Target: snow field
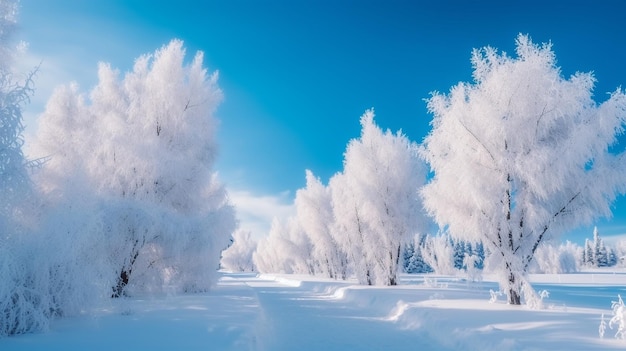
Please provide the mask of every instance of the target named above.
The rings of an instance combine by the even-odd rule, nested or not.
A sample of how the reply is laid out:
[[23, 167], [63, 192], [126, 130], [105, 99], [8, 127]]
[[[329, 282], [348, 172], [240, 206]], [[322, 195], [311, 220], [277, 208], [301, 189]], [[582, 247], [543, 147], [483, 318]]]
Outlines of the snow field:
[[470, 282], [454, 277], [431, 275], [401, 275], [403, 285], [392, 287], [372, 287], [357, 285], [355, 281], [337, 281], [309, 276], [237, 274], [223, 273], [216, 287], [210, 293], [187, 295], [166, 295], [143, 298], [114, 299], [94, 312], [80, 317], [56, 320], [47, 333], [21, 335], [0, 339], [0, 350], [108, 350], [120, 348], [131, 350], [387, 350], [401, 349], [438, 350], [615, 350], [626, 348], [626, 341], [613, 339], [615, 330], [608, 330], [604, 339], [599, 338], [598, 329], [602, 313], [610, 320], [611, 302], [626, 291], [626, 273], [589, 272], [580, 274], [531, 276], [535, 289], [550, 291], [542, 310], [533, 310], [523, 306], [506, 305], [504, 296], [490, 304], [490, 290], [497, 290], [497, 283], [490, 281]]

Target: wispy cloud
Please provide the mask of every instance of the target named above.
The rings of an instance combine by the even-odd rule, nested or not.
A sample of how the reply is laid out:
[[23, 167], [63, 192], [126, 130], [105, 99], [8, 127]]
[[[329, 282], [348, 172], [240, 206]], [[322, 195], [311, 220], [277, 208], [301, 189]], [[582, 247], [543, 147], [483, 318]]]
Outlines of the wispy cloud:
[[258, 238], [266, 235], [269, 231], [271, 223], [274, 218], [285, 219], [294, 214], [294, 207], [288, 191], [275, 195], [265, 195], [255, 194], [249, 191], [230, 189], [229, 193], [232, 203], [236, 206], [238, 218], [240, 222], [240, 227], [251, 232], [253, 237]]

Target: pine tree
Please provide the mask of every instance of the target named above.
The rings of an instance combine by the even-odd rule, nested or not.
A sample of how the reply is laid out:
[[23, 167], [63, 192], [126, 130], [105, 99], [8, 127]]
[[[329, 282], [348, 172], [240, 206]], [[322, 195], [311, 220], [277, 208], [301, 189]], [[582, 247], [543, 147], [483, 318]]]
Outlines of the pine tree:
[[478, 257], [478, 259], [475, 264], [475, 267], [479, 269], [483, 269], [484, 267], [485, 253], [484, 249], [484, 245], [479, 241], [475, 246], [474, 254]]
[[416, 247], [414, 242], [410, 242], [405, 245], [403, 252], [403, 271], [406, 273], [416, 273], [416, 263], [414, 258], [416, 253]]
[[453, 244], [454, 248], [454, 265], [456, 269], [463, 269], [464, 267], [464, 258], [466, 253], [465, 249], [465, 245], [464, 241], [460, 240], [451, 240], [455, 243]]
[[617, 263], [617, 257], [615, 249], [611, 247], [607, 248], [608, 252], [608, 258], [607, 265], [613, 267], [611, 266], [615, 266]]
[[587, 239], [585, 239], [584, 254], [584, 261], [585, 265], [590, 266], [595, 266], [596, 264], [594, 252], [594, 248], [591, 241]]

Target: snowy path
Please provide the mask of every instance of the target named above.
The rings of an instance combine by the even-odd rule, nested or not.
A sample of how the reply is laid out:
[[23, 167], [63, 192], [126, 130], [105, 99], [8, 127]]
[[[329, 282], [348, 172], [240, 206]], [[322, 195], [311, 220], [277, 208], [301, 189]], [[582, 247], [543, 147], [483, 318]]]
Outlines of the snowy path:
[[[113, 300], [107, 305], [89, 316], [56, 320], [49, 332], [0, 339], [0, 351], [25, 350], [166, 350], [273, 351], [292, 350], [305, 351], [418, 349], [423, 350], [597, 350], [626, 349], [626, 342], [612, 339], [613, 331], [607, 331], [607, 338], [603, 340], [598, 337], [599, 318], [602, 313], [609, 313], [610, 299], [626, 292], [626, 276], [574, 275], [549, 277], [542, 276], [535, 286], [553, 291], [545, 310], [531, 310], [502, 303], [488, 303], [489, 289], [496, 287], [493, 283], [468, 284], [453, 278], [427, 276], [404, 276], [402, 287], [365, 287], [310, 277], [272, 276], [245, 274], [224, 274], [216, 288], [209, 293], [144, 299]], [[605, 279], [606, 283], [579, 284], [590, 279]]]
[[255, 289], [263, 310], [264, 320], [267, 322], [261, 349], [274, 351], [287, 350], [388, 350], [410, 347], [418, 349], [429, 349], [434, 346], [428, 339], [407, 329], [402, 330], [382, 316], [379, 309], [361, 305], [357, 302], [341, 298], [343, 283], [307, 282], [301, 285], [265, 280], [261, 279], [247, 283]]

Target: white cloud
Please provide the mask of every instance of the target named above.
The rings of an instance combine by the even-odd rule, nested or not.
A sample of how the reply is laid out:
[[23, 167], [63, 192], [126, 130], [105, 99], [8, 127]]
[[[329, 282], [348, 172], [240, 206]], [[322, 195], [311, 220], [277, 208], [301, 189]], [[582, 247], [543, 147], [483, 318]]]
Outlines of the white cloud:
[[266, 236], [269, 231], [271, 223], [274, 218], [285, 219], [294, 214], [293, 200], [289, 197], [289, 192], [284, 192], [277, 195], [263, 195], [255, 194], [249, 191], [229, 189], [229, 195], [232, 202], [236, 207], [237, 215], [240, 222], [240, 228], [251, 232], [253, 237], [257, 239], [261, 237]]

